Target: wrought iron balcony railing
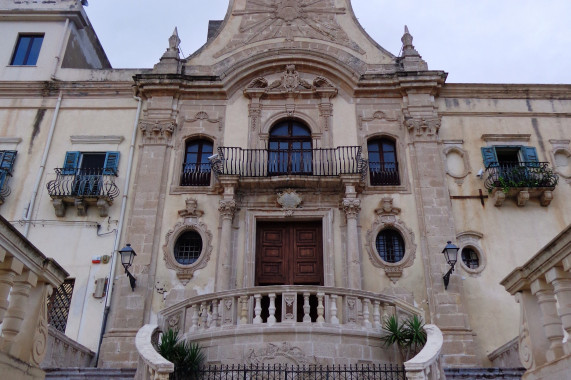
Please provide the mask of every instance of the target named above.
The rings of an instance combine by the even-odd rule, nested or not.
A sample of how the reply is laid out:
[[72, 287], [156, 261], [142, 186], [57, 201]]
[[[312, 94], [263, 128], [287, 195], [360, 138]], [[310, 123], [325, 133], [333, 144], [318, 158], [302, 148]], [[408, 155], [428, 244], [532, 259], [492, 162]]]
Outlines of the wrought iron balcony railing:
[[55, 180], [49, 181], [47, 185], [48, 192], [51, 197], [96, 198], [105, 198], [111, 201], [119, 195], [119, 190], [115, 182], [117, 173], [114, 169], [92, 168], [56, 168], [55, 171], [57, 176]]
[[505, 192], [512, 188], [523, 188], [556, 187], [558, 180], [558, 175], [553, 172], [548, 166], [549, 162], [493, 162], [485, 169], [488, 175], [485, 181], [485, 187], [490, 191], [496, 188], [500, 188]]
[[1, 186], [0, 191], [0, 204], [4, 203], [5, 198], [9, 196], [11, 193], [11, 188], [7, 185], [8, 179], [12, 176], [10, 172], [10, 171], [0, 168], [0, 178], [4, 178], [0, 182]]
[[291, 149], [245, 149], [238, 147], [218, 147], [218, 157], [212, 161], [212, 167], [217, 175], [237, 175], [243, 177], [265, 177], [287, 175], [316, 176], [338, 176], [344, 174], [364, 174], [367, 164], [366, 160], [361, 157], [361, 146], [343, 146], [335, 148]]
[[373, 162], [369, 161], [370, 185], [375, 186], [400, 185], [400, 181], [397, 162]]
[[181, 186], [210, 186], [211, 170], [211, 163], [203, 163], [199, 164], [193, 163], [184, 163], [181, 178]]

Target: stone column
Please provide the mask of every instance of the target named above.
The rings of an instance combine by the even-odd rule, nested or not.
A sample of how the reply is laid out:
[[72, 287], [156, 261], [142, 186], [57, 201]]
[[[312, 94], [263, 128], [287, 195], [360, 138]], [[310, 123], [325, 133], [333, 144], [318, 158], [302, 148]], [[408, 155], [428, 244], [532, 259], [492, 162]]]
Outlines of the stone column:
[[216, 291], [222, 291], [234, 288], [234, 284], [231, 283], [233, 263], [232, 238], [232, 222], [236, 207], [236, 203], [234, 199], [234, 190], [237, 185], [237, 177], [231, 177], [227, 178], [221, 176], [220, 181], [224, 187], [223, 199], [219, 203], [219, 210], [221, 217], [221, 230], [219, 244], [219, 250], [216, 280]]
[[[361, 265], [358, 234], [358, 219], [361, 201], [357, 198], [357, 194], [355, 190], [355, 184], [350, 182], [346, 184], [346, 193], [342, 203], [342, 206], [345, 213], [347, 222], [346, 227], [346, 242], [346, 259], [347, 277], [346, 286], [351, 289], [356, 289], [360, 290], [362, 286]], [[343, 180], [346, 182], [347, 178]]]
[[449, 268], [441, 252], [448, 240], [455, 240], [455, 226], [440, 145], [438, 138], [440, 120], [432, 95], [425, 89], [409, 89], [405, 101], [406, 106], [404, 110], [405, 125], [409, 132], [409, 148], [412, 164], [413, 183], [420, 231], [419, 239], [424, 269], [429, 304], [430, 318], [429, 322], [437, 325], [444, 334], [443, 357], [445, 366], [456, 367], [477, 366], [473, 334], [469, 324], [469, 319], [464, 304], [462, 284], [457, 275], [452, 276], [447, 290], [445, 290], [442, 277]]
[[[142, 138], [134, 184], [130, 196], [133, 201], [132, 212], [121, 244], [130, 243], [137, 254], [130, 271], [137, 278], [136, 287], [133, 291], [121, 265], [118, 264], [107, 330], [102, 342], [99, 359], [99, 366], [106, 368], [136, 368], [138, 361], [138, 355], [135, 345], [135, 336], [139, 329], [148, 321], [153, 294], [156, 262], [159, 255], [164, 205], [164, 196], [167, 186], [171, 147], [171, 138], [176, 126], [175, 120], [156, 120], [146, 119], [138, 123]], [[165, 105], [173, 102], [165, 100]], [[172, 113], [172, 107], [167, 111]]]

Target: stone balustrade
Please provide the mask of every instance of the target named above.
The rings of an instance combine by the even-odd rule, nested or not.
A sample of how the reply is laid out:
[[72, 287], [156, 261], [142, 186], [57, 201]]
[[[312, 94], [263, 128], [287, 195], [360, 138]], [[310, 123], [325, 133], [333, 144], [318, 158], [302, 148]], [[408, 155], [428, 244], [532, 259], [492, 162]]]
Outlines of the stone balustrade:
[[0, 371], [6, 378], [15, 379], [43, 378], [44, 373], [39, 367], [46, 352], [48, 335], [47, 316], [47, 300], [53, 289], [61, 285], [68, 274], [61, 266], [51, 259], [47, 258], [13, 227], [4, 219], [0, 217]]
[[571, 226], [569, 226], [530, 260], [522, 266], [517, 268], [504, 279], [501, 283], [516, 299], [520, 306], [520, 333], [518, 339], [520, 360], [527, 370], [522, 379], [560, 379], [568, 376], [568, 370], [571, 366]]
[[41, 364], [41, 368], [45, 370], [51, 369], [72, 368], [78, 368], [95, 367], [94, 363], [95, 353], [89, 349], [70, 338], [50, 325], [48, 328], [48, 338], [46, 354]]
[[196, 296], [162, 310], [159, 314], [159, 325], [164, 332], [170, 328], [178, 330], [186, 339], [199, 343], [204, 349], [207, 361], [211, 363], [233, 364], [276, 363], [299, 365], [346, 365], [360, 363], [398, 362], [398, 352], [391, 348], [382, 348], [381, 337], [386, 333], [382, 328], [382, 319], [395, 314], [404, 319], [413, 315], [422, 315], [423, 311], [395, 297], [364, 291], [316, 286], [267, 286], [225, 291]]
[[266, 326], [302, 324], [344, 326], [363, 329], [380, 330], [384, 316], [395, 314], [403, 317], [422, 314], [422, 310], [412, 306], [392, 296], [382, 295], [370, 292], [329, 287], [311, 286], [264, 286], [213, 293], [191, 298], [161, 311], [159, 317], [163, 329], [176, 328], [185, 333], [248, 325], [262, 325]]
[[137, 380], [168, 380], [170, 373], [174, 372], [174, 364], [163, 357], [158, 353], [152, 343], [152, 338], [155, 333], [158, 332], [158, 326], [156, 325], [147, 324], [140, 329], [136, 336], [136, 347], [139, 354], [139, 361], [135, 378]]
[[410, 360], [404, 363], [406, 371], [406, 376], [408, 380], [436, 380], [445, 379], [445, 375], [443, 371], [440, 359], [440, 355], [443, 344], [443, 335], [439, 328], [435, 325], [425, 325], [424, 328], [427, 334], [427, 342], [421, 351], [414, 357]]

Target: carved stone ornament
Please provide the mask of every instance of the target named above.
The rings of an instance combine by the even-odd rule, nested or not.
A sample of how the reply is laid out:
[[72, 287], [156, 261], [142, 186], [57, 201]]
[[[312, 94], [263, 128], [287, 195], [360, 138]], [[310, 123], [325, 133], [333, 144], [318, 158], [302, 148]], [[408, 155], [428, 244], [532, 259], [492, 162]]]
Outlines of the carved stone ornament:
[[219, 203], [219, 211], [222, 217], [228, 219], [232, 219], [236, 210], [237, 205], [235, 200], [220, 200]]
[[357, 218], [359, 213], [361, 209], [360, 204], [361, 206], [361, 202], [359, 199], [355, 198], [345, 198], [342, 202], [342, 207], [348, 219]]
[[330, 81], [321, 76], [315, 77], [311, 84], [301, 77], [294, 64], [287, 64], [280, 78], [269, 83], [266, 78], [260, 77], [253, 79], [246, 87], [244, 91], [245, 95], [251, 98], [258, 98], [264, 94], [298, 94], [302, 93], [315, 94], [322, 98], [332, 98], [337, 94], [337, 90]]
[[[207, 228], [205, 224], [201, 222], [188, 222], [191, 220], [186, 218], [185, 222], [179, 222], [166, 234], [165, 241], [163, 248], [163, 258], [167, 268], [174, 270], [177, 276], [184, 286], [187, 284], [193, 276], [196, 271], [205, 267], [210, 259], [212, 251], [212, 234]], [[202, 251], [198, 259], [193, 263], [189, 265], [183, 265], [177, 262], [174, 255], [174, 250], [177, 239], [185, 232], [190, 230], [195, 231], [200, 234], [202, 241]]]
[[176, 128], [176, 122], [173, 120], [143, 120], [139, 122], [139, 128], [142, 133], [143, 137], [143, 142], [147, 144], [166, 143], [170, 141], [171, 137], [174, 132]]
[[186, 122], [184, 123], [192, 123], [201, 121], [205, 121], [211, 124], [218, 124], [218, 128], [220, 132], [221, 131], [223, 130], [224, 123], [222, 118], [211, 118], [207, 113], [203, 111], [200, 111], [196, 113], [194, 117], [185, 117], [184, 121]]
[[186, 208], [178, 211], [179, 216], [183, 217], [184, 218], [197, 218], [201, 217], [204, 213], [202, 210], [198, 210], [197, 200], [193, 198], [188, 198], [185, 200], [186, 206]]
[[383, 120], [387, 122], [397, 122], [400, 120], [396, 117], [392, 117], [387, 115], [385, 112], [381, 111], [375, 111], [371, 117], [360, 116], [359, 119], [359, 127], [362, 131], [363, 127], [363, 124], [377, 120]]
[[288, 189], [282, 192], [278, 192], [277, 203], [282, 206], [285, 216], [292, 216], [295, 209], [299, 207], [299, 206], [303, 201], [302, 197], [293, 189]]
[[[444, 148], [443, 153], [446, 159], [446, 174], [454, 178], [457, 184], [462, 184], [464, 180], [471, 172], [471, 168], [468, 157], [468, 153], [463, 149], [459, 147], [455, 146], [451, 146]], [[448, 162], [449, 155], [455, 154], [461, 157], [463, 165], [461, 172], [456, 172], [450, 169]]]
[[410, 133], [414, 134], [416, 136], [430, 137], [434, 137], [437, 135], [441, 125], [441, 120], [439, 117], [427, 118], [421, 118], [405, 117], [405, 125]]
[[[416, 255], [415, 233], [403, 223], [397, 216], [400, 212], [400, 208], [394, 207], [392, 198], [386, 197], [380, 201], [380, 207], [375, 210], [377, 217], [371, 228], [367, 233], [366, 247], [372, 264], [376, 267], [384, 269], [386, 274], [395, 284], [402, 275], [403, 269], [412, 266]], [[403, 259], [401, 261], [394, 263], [387, 262], [382, 259], [376, 247], [376, 240], [379, 233], [386, 229], [392, 229], [398, 231], [403, 238], [405, 251]]]
[[234, 51], [248, 44], [254, 44], [263, 40], [284, 39], [288, 41], [294, 41], [296, 37], [300, 38], [325, 41], [344, 46], [361, 54], [365, 54], [364, 50], [352, 40], [336, 21], [336, 14], [345, 14], [347, 9], [335, 7], [334, 0], [247, 0], [244, 9], [234, 11], [233, 16], [243, 16], [241, 22], [239, 31], [224, 48], [215, 54], [215, 58]]
[[39, 367], [45, 356], [48, 344], [48, 333], [47, 310], [47, 301], [53, 290], [52, 286], [44, 283], [40, 298], [46, 301], [41, 303], [39, 315], [33, 342], [31, 360], [35, 366]]
[[529, 370], [535, 367], [535, 363], [533, 355], [533, 346], [531, 343], [531, 339], [527, 320], [524, 305], [524, 301], [522, 298], [522, 294], [519, 292], [515, 294], [516, 302], [520, 303], [520, 328], [518, 340], [519, 350], [519, 358], [523, 366], [528, 370]]
[[302, 365], [311, 365], [320, 364], [315, 356], [307, 356], [300, 347], [293, 346], [288, 342], [284, 342], [280, 345], [269, 343], [263, 347], [258, 349], [250, 349], [245, 358], [245, 363], [253, 365], [260, 364], [275, 364]]

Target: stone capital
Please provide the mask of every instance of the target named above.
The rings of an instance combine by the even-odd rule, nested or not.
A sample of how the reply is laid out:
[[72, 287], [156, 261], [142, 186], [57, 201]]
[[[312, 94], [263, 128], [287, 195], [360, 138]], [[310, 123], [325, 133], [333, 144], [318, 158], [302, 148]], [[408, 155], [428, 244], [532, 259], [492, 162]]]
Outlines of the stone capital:
[[358, 199], [354, 198], [344, 198], [342, 204], [343, 210], [344, 210], [348, 219], [356, 219], [361, 209], [360, 205], [361, 203], [362, 202]]
[[431, 140], [436, 138], [438, 134], [441, 124], [441, 118], [436, 116], [424, 118], [413, 117], [405, 117], [404, 123], [408, 130], [411, 135], [417, 138], [427, 138]]
[[219, 211], [223, 218], [226, 219], [232, 219], [233, 216], [236, 210], [236, 201], [234, 200], [220, 200], [219, 203]]
[[176, 121], [172, 120], [141, 120], [139, 123], [139, 128], [142, 133], [143, 137], [143, 144], [168, 144], [176, 128]]

